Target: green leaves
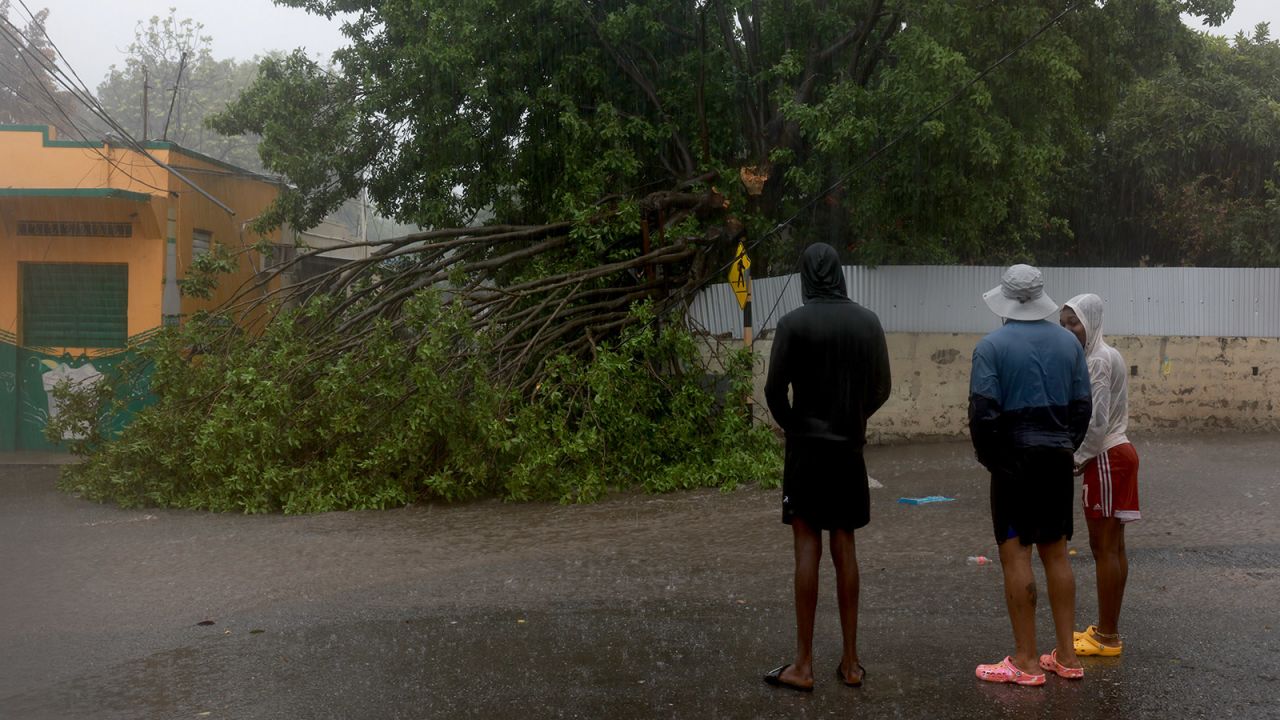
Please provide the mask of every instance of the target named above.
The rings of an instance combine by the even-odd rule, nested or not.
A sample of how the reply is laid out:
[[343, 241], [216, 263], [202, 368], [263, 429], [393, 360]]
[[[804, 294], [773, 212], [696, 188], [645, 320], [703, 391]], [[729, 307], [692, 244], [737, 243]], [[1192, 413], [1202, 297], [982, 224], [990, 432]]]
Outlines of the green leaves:
[[[528, 400], [491, 383], [486, 338], [475, 333], [461, 310], [443, 307], [434, 292], [422, 292], [404, 309], [417, 342], [409, 343], [384, 325], [339, 355], [316, 356], [299, 328], [327, 304], [282, 315], [256, 339], [232, 333], [218, 316], [202, 316], [164, 334], [146, 353], [153, 362], [150, 386], [158, 399], [117, 436], [100, 431], [78, 447], [86, 461], [67, 468], [62, 487], [90, 498], [130, 506], [164, 505], [225, 511], [294, 513], [394, 507], [427, 498], [455, 501], [482, 496], [582, 502], [628, 487], [658, 492], [682, 488], [776, 481], [780, 451], [768, 428], [747, 426], [740, 401], [749, 385], [750, 359], [735, 355], [727, 372], [732, 393], [718, 398], [708, 385], [696, 344], [686, 331], [664, 325], [638, 306], [641, 323], [614, 342], [600, 344], [593, 360], [555, 358], [550, 376]], [[62, 427], [84, 427], [113, 392], [102, 383], [102, 397], [83, 397], [61, 417]], [[192, 348], [222, 348], [189, 359]]]
[[220, 243], [214, 243], [209, 252], [198, 254], [192, 258], [188, 268], [186, 277], [177, 280], [180, 292], [186, 296], [204, 299], [210, 299], [218, 283], [237, 269], [236, 259], [228, 248]]
[[[788, 269], [802, 246], [836, 238], [846, 261], [862, 263], [981, 262], [1064, 257], [1069, 241], [1112, 226], [1125, 238], [1130, 214], [1120, 205], [1096, 221], [1090, 216], [1099, 199], [1079, 200], [1083, 158], [1111, 152], [1112, 115], [1172, 62], [1183, 68], [1197, 61], [1203, 41], [1180, 19], [1183, 12], [1219, 23], [1232, 8], [1232, 0], [1115, 0], [1077, 3], [1054, 25], [1046, 27], [1067, 5], [1043, 0], [921, 0], [917, 2], [746, 0], [448, 0], [288, 0], [284, 3], [324, 14], [347, 12], [349, 45], [337, 53], [338, 69], [323, 72], [300, 56], [263, 64], [264, 76], [216, 124], [222, 131], [260, 133], [268, 165], [292, 183], [263, 225], [287, 220], [302, 228], [366, 184], [377, 206], [400, 220], [435, 227], [459, 226], [481, 214], [509, 224], [541, 223], [577, 217], [604, 197], [634, 198], [653, 186], [672, 187], [716, 169], [721, 192], [734, 197], [742, 192], [733, 176], [743, 165], [765, 170], [769, 178], [761, 196], [732, 209], [747, 228], [789, 227], [753, 251], [760, 275]], [[1177, 140], [1194, 146], [1234, 121], [1225, 115], [1213, 123], [1189, 118]], [[1273, 124], [1266, 112], [1254, 112], [1239, 134], [1259, 141]], [[995, 64], [994, 70], [917, 128], [916, 122]], [[1261, 83], [1265, 67], [1239, 73]]]
[[1196, 36], [1195, 52], [1167, 61], [1160, 71], [1133, 83], [1109, 125], [1099, 134], [1094, 154], [1077, 157], [1066, 212], [1073, 220], [1074, 239], [1058, 251], [1092, 263], [1248, 266], [1280, 264], [1280, 245], [1275, 234], [1274, 186], [1280, 179], [1274, 160], [1280, 156], [1280, 126], [1276, 112], [1280, 99], [1280, 43], [1265, 35], [1239, 36], [1232, 42], [1209, 36]]
[[258, 151], [266, 167], [288, 177], [293, 185], [283, 188], [279, 200], [255, 221], [255, 228], [264, 232], [288, 219], [299, 227], [313, 227], [361, 188], [361, 173], [386, 147], [386, 129], [373, 119], [361, 118], [351, 103], [357, 91], [352, 81], [332, 75], [300, 50], [286, 56], [272, 56], [262, 59], [256, 79], [239, 98], [206, 120], [210, 127], [226, 135], [252, 134], [262, 136]]
[[529, 403], [517, 407], [508, 422], [513, 432], [505, 446], [513, 461], [503, 491], [516, 499], [555, 499], [565, 502], [592, 501], [613, 490], [637, 487], [652, 493], [711, 486], [730, 488], [742, 483], [776, 482], [780, 459], [777, 443], [767, 427], [747, 425], [741, 403], [750, 381], [750, 359], [744, 352], [733, 355], [726, 372], [731, 395], [717, 398], [693, 338], [680, 328], [659, 325], [644, 306], [636, 308], [643, 323], [625, 332], [616, 345], [602, 346], [590, 363], [561, 357]]
[[[259, 81], [215, 124], [226, 132], [260, 132], [267, 166], [286, 175], [297, 191], [286, 193], [270, 219], [305, 226], [365, 182], [378, 206], [403, 221], [436, 227], [458, 226], [484, 210], [501, 222], [540, 223], [574, 217], [603, 197], [634, 197], [640, 188], [677, 185], [708, 171], [772, 165], [765, 192], [743, 212], [747, 226], [768, 228], [793, 218], [788, 234], [757, 249], [758, 271], [790, 266], [797, 250], [817, 238], [845, 237], [848, 259], [857, 262], [977, 261], [1017, 252], [1048, 223], [1049, 189], [1062, 160], [1088, 143], [1087, 129], [1102, 125], [1117, 93], [1089, 87], [1169, 49], [1178, 9], [1217, 13], [1221, 2], [1202, 0], [1192, 8], [1139, 0], [1084, 5], [918, 130], [913, 123], [1042, 27], [1061, 7], [1038, 0], [997, 3], [937, 0], [895, 5], [877, 0], [716, 2], [607, 0], [588, 3], [559, 0], [394, 0], [379, 3], [291, 0], [287, 3], [322, 13], [353, 12], [338, 74], [323, 73], [300, 57], [264, 65]], [[868, 165], [867, 157], [906, 131], [906, 139]], [[848, 181], [837, 194], [818, 196], [841, 180]], [[1140, 34], [1155, 23], [1165, 35]]]

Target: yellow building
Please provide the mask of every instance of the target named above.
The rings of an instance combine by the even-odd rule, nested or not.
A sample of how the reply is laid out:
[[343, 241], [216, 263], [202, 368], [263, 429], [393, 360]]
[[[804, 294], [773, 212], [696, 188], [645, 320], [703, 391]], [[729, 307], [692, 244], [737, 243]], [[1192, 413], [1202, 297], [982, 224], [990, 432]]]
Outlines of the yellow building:
[[[51, 449], [41, 431], [57, 408], [51, 405], [48, 390], [62, 379], [93, 383], [164, 324], [179, 322], [181, 317], [222, 302], [272, 261], [249, 248], [262, 238], [249, 229], [252, 222], [277, 196], [280, 186], [272, 180], [166, 142], [146, 142], [146, 151], [170, 171], [138, 151], [108, 143], [60, 140], [45, 126], [0, 126], [0, 451]], [[220, 244], [237, 253], [239, 272], [222, 282], [211, 301], [181, 296], [178, 280], [185, 276], [192, 258]], [[265, 239], [278, 244], [278, 233]]]

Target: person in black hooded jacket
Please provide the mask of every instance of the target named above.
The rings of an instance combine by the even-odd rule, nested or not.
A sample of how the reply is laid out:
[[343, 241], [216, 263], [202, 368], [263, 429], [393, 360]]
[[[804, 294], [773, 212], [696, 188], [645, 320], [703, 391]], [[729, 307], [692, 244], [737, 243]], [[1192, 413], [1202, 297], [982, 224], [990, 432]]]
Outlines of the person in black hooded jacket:
[[792, 526], [794, 544], [797, 650], [795, 661], [769, 672], [764, 679], [772, 685], [807, 691], [813, 688], [812, 651], [823, 530], [829, 530], [843, 640], [843, 655], [836, 672], [845, 685], [860, 685], [864, 676], [856, 648], [859, 577], [853, 532], [869, 523], [869, 487], [863, 455], [867, 420], [884, 404], [890, 393], [890, 368], [885, 336], [877, 315], [848, 298], [839, 258], [833, 247], [820, 243], [809, 246], [800, 257], [803, 306], [781, 318], [775, 331], [765, 392], [769, 409], [787, 437], [781, 521]]

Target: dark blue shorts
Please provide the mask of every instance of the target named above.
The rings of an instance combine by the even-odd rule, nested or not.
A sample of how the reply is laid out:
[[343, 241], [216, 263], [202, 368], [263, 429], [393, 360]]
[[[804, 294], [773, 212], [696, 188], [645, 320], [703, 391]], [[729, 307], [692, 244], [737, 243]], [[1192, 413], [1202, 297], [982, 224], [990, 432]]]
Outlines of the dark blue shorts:
[[835, 529], [854, 530], [866, 526], [870, 519], [869, 507], [870, 499], [866, 468], [860, 442], [789, 436], [787, 440], [783, 485], [782, 522], [790, 525], [796, 516], [818, 529], [831, 530]]
[[991, 510], [994, 534], [997, 544], [1016, 537], [1022, 545], [1049, 543], [1072, 538], [1075, 498], [1073, 450], [1060, 448], [1021, 448], [1006, 452], [999, 466], [991, 474]]

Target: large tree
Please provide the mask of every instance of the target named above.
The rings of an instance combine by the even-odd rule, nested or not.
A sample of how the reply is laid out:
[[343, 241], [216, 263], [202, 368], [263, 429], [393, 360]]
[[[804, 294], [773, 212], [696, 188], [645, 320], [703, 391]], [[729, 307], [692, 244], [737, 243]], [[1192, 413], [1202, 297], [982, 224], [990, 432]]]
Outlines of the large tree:
[[[220, 110], [251, 84], [257, 73], [258, 60], [241, 62], [234, 59], [214, 59], [211, 49], [211, 37], [203, 33], [203, 25], [192, 20], [179, 18], [171, 8], [167, 17], [155, 16], [137, 25], [133, 42], [128, 47], [123, 65], [113, 65], [98, 89], [99, 101], [114, 119], [138, 139], [156, 140], [167, 139], [220, 160], [251, 169], [261, 169], [261, 162], [257, 153], [257, 138], [243, 134], [223, 135], [207, 128], [205, 118]], [[146, 93], [146, 122], [143, 121], [144, 85], [148, 86]]]
[[[727, 395], [714, 398], [693, 339], [663, 318], [711, 277], [746, 225], [760, 265], [788, 266], [796, 245], [818, 238], [833, 240], [857, 261], [982, 260], [1011, 256], [1056, 227], [1049, 200], [1100, 136], [1133, 81], [1195, 46], [1177, 13], [1188, 9], [1211, 15], [1231, 2], [986, 0], [650, 0], [385, 0], [286, 0], [319, 13], [353, 12], [337, 71], [325, 70], [299, 53], [266, 61], [254, 85], [213, 122], [222, 132], [261, 134], [263, 160], [295, 184], [265, 221], [308, 225], [363, 187], [399, 218], [437, 228], [377, 245], [369, 257], [264, 294], [250, 287], [229, 313], [294, 305], [254, 335], [233, 331], [223, 318], [194, 318], [157, 358], [157, 405], [97, 462], [79, 466], [89, 496], [243, 509], [381, 506], [425, 493], [448, 498], [498, 490], [514, 497], [590, 497], [604, 487], [647, 483], [656, 476], [695, 484], [776, 473], [775, 444], [741, 421], [752, 358], [736, 354]], [[186, 362], [192, 347], [202, 348], [201, 363]], [[494, 221], [462, 228], [482, 212]], [[745, 463], [724, 465], [742, 447]]]
[[[1189, 35], [1178, 15], [1186, 11], [1218, 21], [1231, 9], [1231, 0], [1112, 0], [1105, 2], [950, 0], [668, 0], [641, 2], [631, 0], [278, 0], [319, 14], [354, 13], [343, 27], [351, 44], [335, 53], [342, 72], [332, 75], [300, 54], [267, 61], [257, 82], [215, 122], [222, 131], [261, 133], [267, 164], [292, 179], [298, 192], [282, 202], [282, 215], [303, 226], [366, 183], [377, 203], [406, 221], [435, 226], [459, 225], [485, 209], [504, 221], [541, 222], [569, 216], [603, 196], [677, 183], [718, 170], [718, 188], [736, 194], [755, 220], [754, 235], [798, 214], [797, 222], [770, 242], [776, 257], [790, 257], [795, 245], [816, 238], [833, 240], [857, 261], [967, 261], [1017, 254], [1051, 223], [1046, 189], [1067, 158], [1085, 151], [1121, 93], [1115, 88]], [[736, 178], [742, 167], [767, 178], [761, 197], [747, 204]], [[978, 74], [1050, 24], [1049, 29], [979, 81]], [[973, 86], [923, 124], [916, 122], [974, 80]], [[866, 159], [900, 134], [905, 138], [873, 162]]]

